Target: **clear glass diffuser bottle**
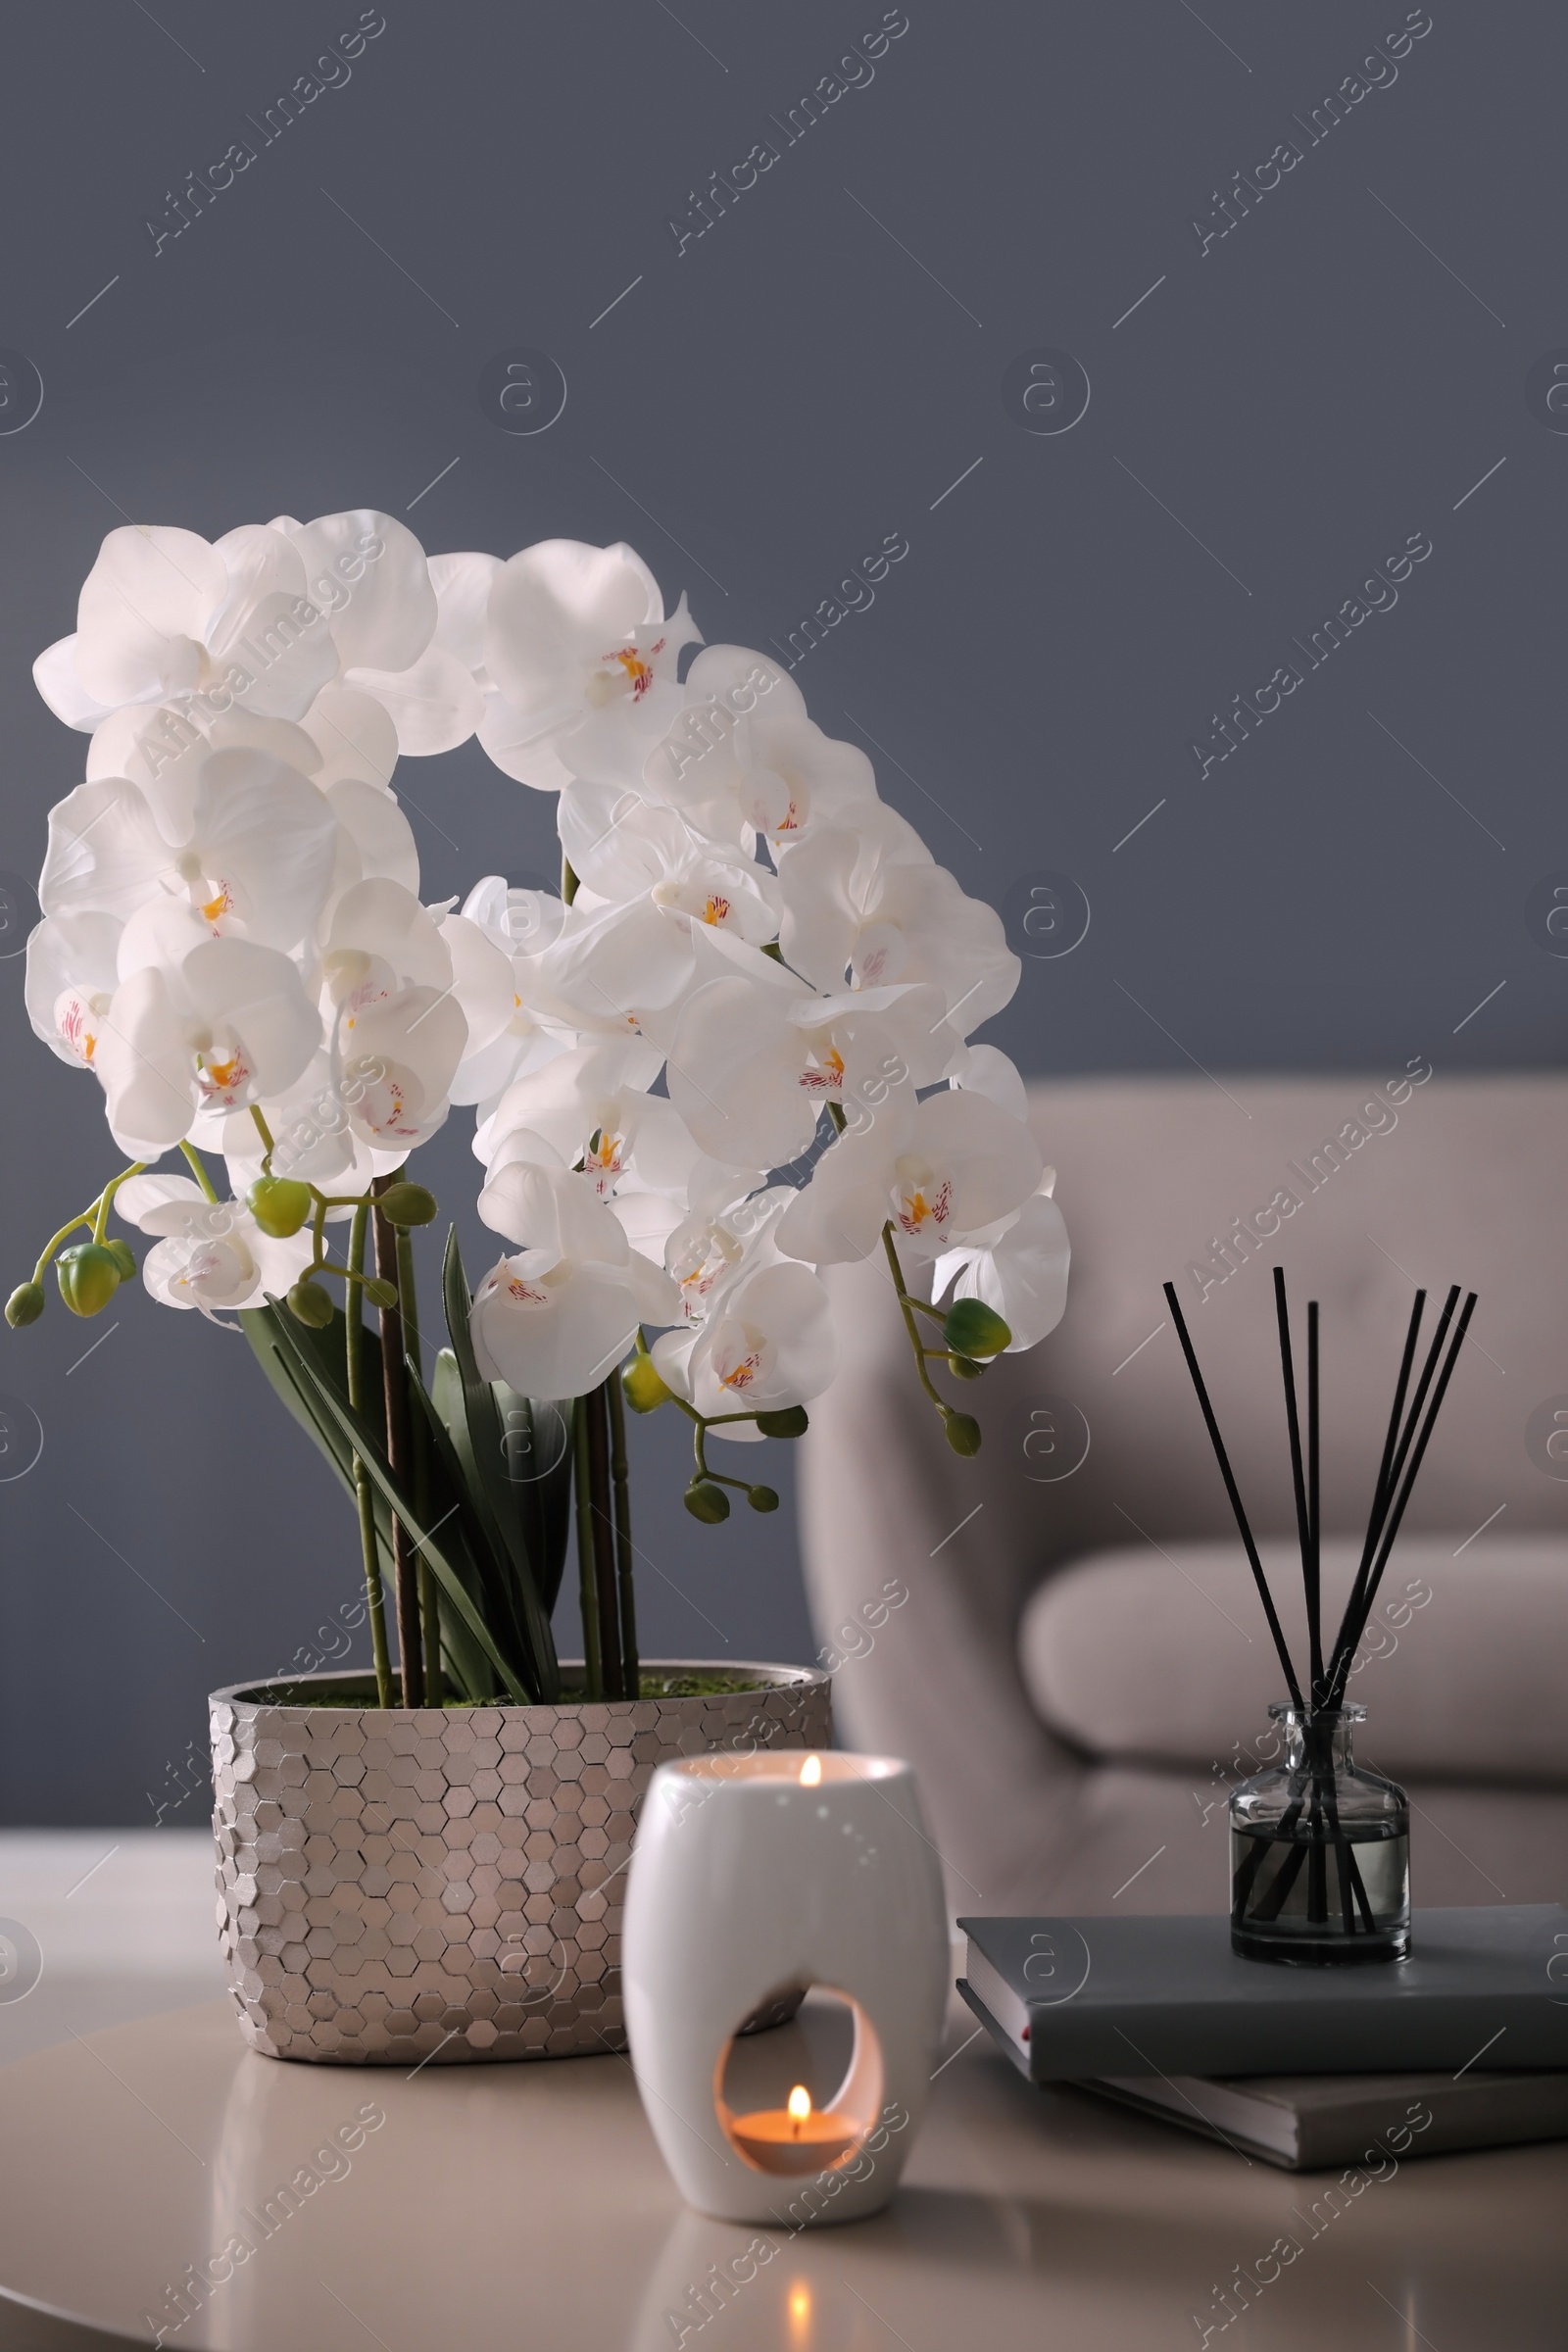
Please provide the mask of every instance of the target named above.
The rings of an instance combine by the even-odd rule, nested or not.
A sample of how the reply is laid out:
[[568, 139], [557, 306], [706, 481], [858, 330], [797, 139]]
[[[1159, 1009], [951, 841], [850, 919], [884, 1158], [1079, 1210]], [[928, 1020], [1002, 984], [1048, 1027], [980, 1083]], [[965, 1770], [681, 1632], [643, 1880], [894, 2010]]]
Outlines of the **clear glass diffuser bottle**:
[[1250, 1958], [1309, 1965], [1335, 1965], [1403, 1959], [1409, 1952], [1408, 1800], [1402, 1788], [1353, 1761], [1351, 1728], [1365, 1720], [1366, 1708], [1353, 1703], [1308, 1715], [1286, 1703], [1268, 1709], [1285, 1740], [1282, 1761], [1237, 1786], [1230, 1799], [1233, 1949]]

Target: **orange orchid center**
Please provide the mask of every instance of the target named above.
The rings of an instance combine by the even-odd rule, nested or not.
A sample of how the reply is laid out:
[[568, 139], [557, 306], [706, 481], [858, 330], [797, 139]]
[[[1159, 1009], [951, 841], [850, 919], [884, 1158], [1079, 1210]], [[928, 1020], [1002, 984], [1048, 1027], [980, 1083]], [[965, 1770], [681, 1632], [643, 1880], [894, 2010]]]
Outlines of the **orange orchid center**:
[[841, 1093], [846, 1069], [842, 1055], [830, 1045], [826, 1049], [817, 1049], [814, 1065], [802, 1071], [799, 1080], [800, 1085], [808, 1091]]
[[664, 649], [667, 640], [662, 636], [650, 650], [647, 659], [634, 647], [612, 649], [601, 657], [605, 662], [617, 664], [622, 671], [624, 683], [629, 687], [634, 701], [640, 701], [656, 680], [652, 662]]
[[897, 1219], [904, 1231], [912, 1235], [920, 1233], [930, 1224], [940, 1231], [948, 1224], [952, 1211], [952, 1184], [945, 1180], [928, 1197], [924, 1187], [918, 1184], [901, 1193]]

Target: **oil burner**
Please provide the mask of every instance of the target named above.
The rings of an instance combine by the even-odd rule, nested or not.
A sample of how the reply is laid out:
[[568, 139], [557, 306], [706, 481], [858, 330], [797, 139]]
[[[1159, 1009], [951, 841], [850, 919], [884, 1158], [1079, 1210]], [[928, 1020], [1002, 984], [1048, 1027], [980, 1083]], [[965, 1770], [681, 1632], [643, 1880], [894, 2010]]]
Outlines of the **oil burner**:
[[[950, 1965], [944, 1889], [909, 1765], [893, 1758], [817, 1751], [700, 1756], [661, 1766], [650, 1787], [630, 1867], [623, 1936], [623, 1994], [631, 2053], [650, 2125], [684, 2197], [718, 2219], [795, 2227], [869, 2216], [890, 2200], [922, 2118], [942, 2034]], [[779, 2082], [758, 2105], [737, 2089], [731, 2055], [746, 2020], [803, 1989], [835, 1996], [853, 2020], [853, 2038], [837, 2088]], [[769, 2053], [767, 2034], [756, 2035], [744, 2053], [753, 2082], [766, 2075]]]

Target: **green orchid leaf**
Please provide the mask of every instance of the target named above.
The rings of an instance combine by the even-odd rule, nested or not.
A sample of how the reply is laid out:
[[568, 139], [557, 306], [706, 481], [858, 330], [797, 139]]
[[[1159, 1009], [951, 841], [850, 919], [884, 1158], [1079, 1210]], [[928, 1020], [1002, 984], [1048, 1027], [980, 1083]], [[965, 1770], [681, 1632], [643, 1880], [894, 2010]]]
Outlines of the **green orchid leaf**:
[[[366, 1467], [369, 1477], [432, 1569], [442, 1592], [479, 1645], [511, 1696], [518, 1704], [536, 1703], [536, 1693], [529, 1692], [499, 1648], [459, 1566], [463, 1537], [441, 1539], [462, 1505], [448, 1505], [446, 1518], [425, 1525], [408, 1493], [388, 1464], [384, 1449], [367, 1421], [319, 1374], [279, 1314], [277, 1334], [286, 1357]], [[472, 1572], [471, 1560], [464, 1563]]]

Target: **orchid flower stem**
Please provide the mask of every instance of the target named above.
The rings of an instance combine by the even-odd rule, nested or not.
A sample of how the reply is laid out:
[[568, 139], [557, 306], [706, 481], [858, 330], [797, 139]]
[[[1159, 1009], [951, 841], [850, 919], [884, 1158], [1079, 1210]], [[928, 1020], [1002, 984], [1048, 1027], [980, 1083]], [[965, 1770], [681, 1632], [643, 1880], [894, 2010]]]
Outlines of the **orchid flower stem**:
[[[435, 1706], [443, 1703], [438, 1589], [426, 1552], [420, 1551], [418, 1575], [419, 1608], [425, 1670], [425, 1704]], [[406, 1359], [423, 1381], [413, 1243], [407, 1229], [397, 1228], [396, 1248], [398, 1279]], [[421, 1524], [428, 1524], [428, 1474], [427, 1434], [420, 1415], [411, 1413], [415, 1446], [414, 1479], [416, 1512]]]
[[606, 1385], [609, 1409], [616, 1572], [621, 1629], [623, 1692], [632, 1699], [640, 1698], [640, 1664], [636, 1625], [634, 1579], [634, 1548], [630, 1535], [629, 1477], [624, 1400], [618, 1375], [613, 1373]]
[[325, 1246], [324, 1227], [327, 1210], [323, 1200], [316, 1207], [312, 1222], [313, 1241], [314, 1245], [312, 1265], [309, 1271], [313, 1274], [321, 1269], [325, 1261]]
[[74, 1217], [52, 1236], [38, 1259], [34, 1271], [33, 1282], [40, 1283], [56, 1252], [80, 1226], [92, 1226], [97, 1206], [95, 1202], [89, 1209]]
[[917, 1375], [928, 1398], [946, 1421], [951, 1417], [953, 1409], [936, 1390], [926, 1369], [924, 1348], [912, 1309], [917, 1302], [907, 1293], [895, 1244], [892, 1225], [890, 1221], [884, 1224], [882, 1235], [885, 1252], [891, 1269], [896, 1292], [913, 1351]]
[[119, 1187], [130, 1177], [143, 1172], [147, 1163], [136, 1161], [110, 1180], [100, 1195], [50, 1238], [37, 1261], [32, 1278], [35, 1283], [40, 1282], [58, 1250], [74, 1231], [83, 1226], [89, 1227], [93, 1241], [101, 1243], [106, 1226], [108, 1209]]
[[219, 1197], [199, 1153], [188, 1142], [182, 1140], [178, 1147], [191, 1168], [206, 1200], [211, 1203], [217, 1203]]
[[[418, 1596], [418, 1551], [408, 1531], [395, 1513], [391, 1524], [402, 1705], [416, 1709], [423, 1704], [425, 1677]], [[415, 1455], [405, 1350], [405, 1339], [401, 1303], [378, 1309], [379, 1317], [388, 1465], [400, 1481], [411, 1477]], [[398, 1269], [395, 1228], [375, 1209], [372, 1218], [377, 1277], [397, 1292]], [[393, 1176], [376, 1177], [371, 1193], [390, 1188]], [[318, 1210], [318, 1237], [326, 1211]]]
[[109, 1181], [99, 1199], [94, 1219], [92, 1237], [94, 1243], [102, 1243], [110, 1208], [121, 1186], [133, 1176], [143, 1171], [147, 1163], [135, 1162]]
[[[364, 1462], [355, 1454], [352, 1466], [370, 1625], [378, 1706], [386, 1710], [393, 1704], [392, 1680], [385, 1622], [385, 1607], [370, 1482]], [[356, 1412], [364, 1409], [363, 1327], [358, 1291], [352, 1291], [345, 1302], [346, 1377], [349, 1403]], [[350, 1272], [355, 1280], [362, 1282], [368, 1209], [363, 1202], [354, 1215], [349, 1244]]]
[[585, 1698], [600, 1699], [604, 1694], [596, 1569], [593, 1535], [587, 1398], [579, 1396], [573, 1406], [574, 1475], [580, 1608], [584, 1646]]
[[264, 1146], [265, 1154], [263, 1166], [266, 1174], [271, 1174], [270, 1163], [272, 1153], [275, 1148], [274, 1141], [265, 1116], [259, 1105], [253, 1103], [250, 1107], [253, 1120]]
[[346, 1283], [363, 1285], [374, 1277], [369, 1277], [350, 1266], [343, 1266], [323, 1256], [309, 1269], [311, 1275], [329, 1274], [342, 1278]]

